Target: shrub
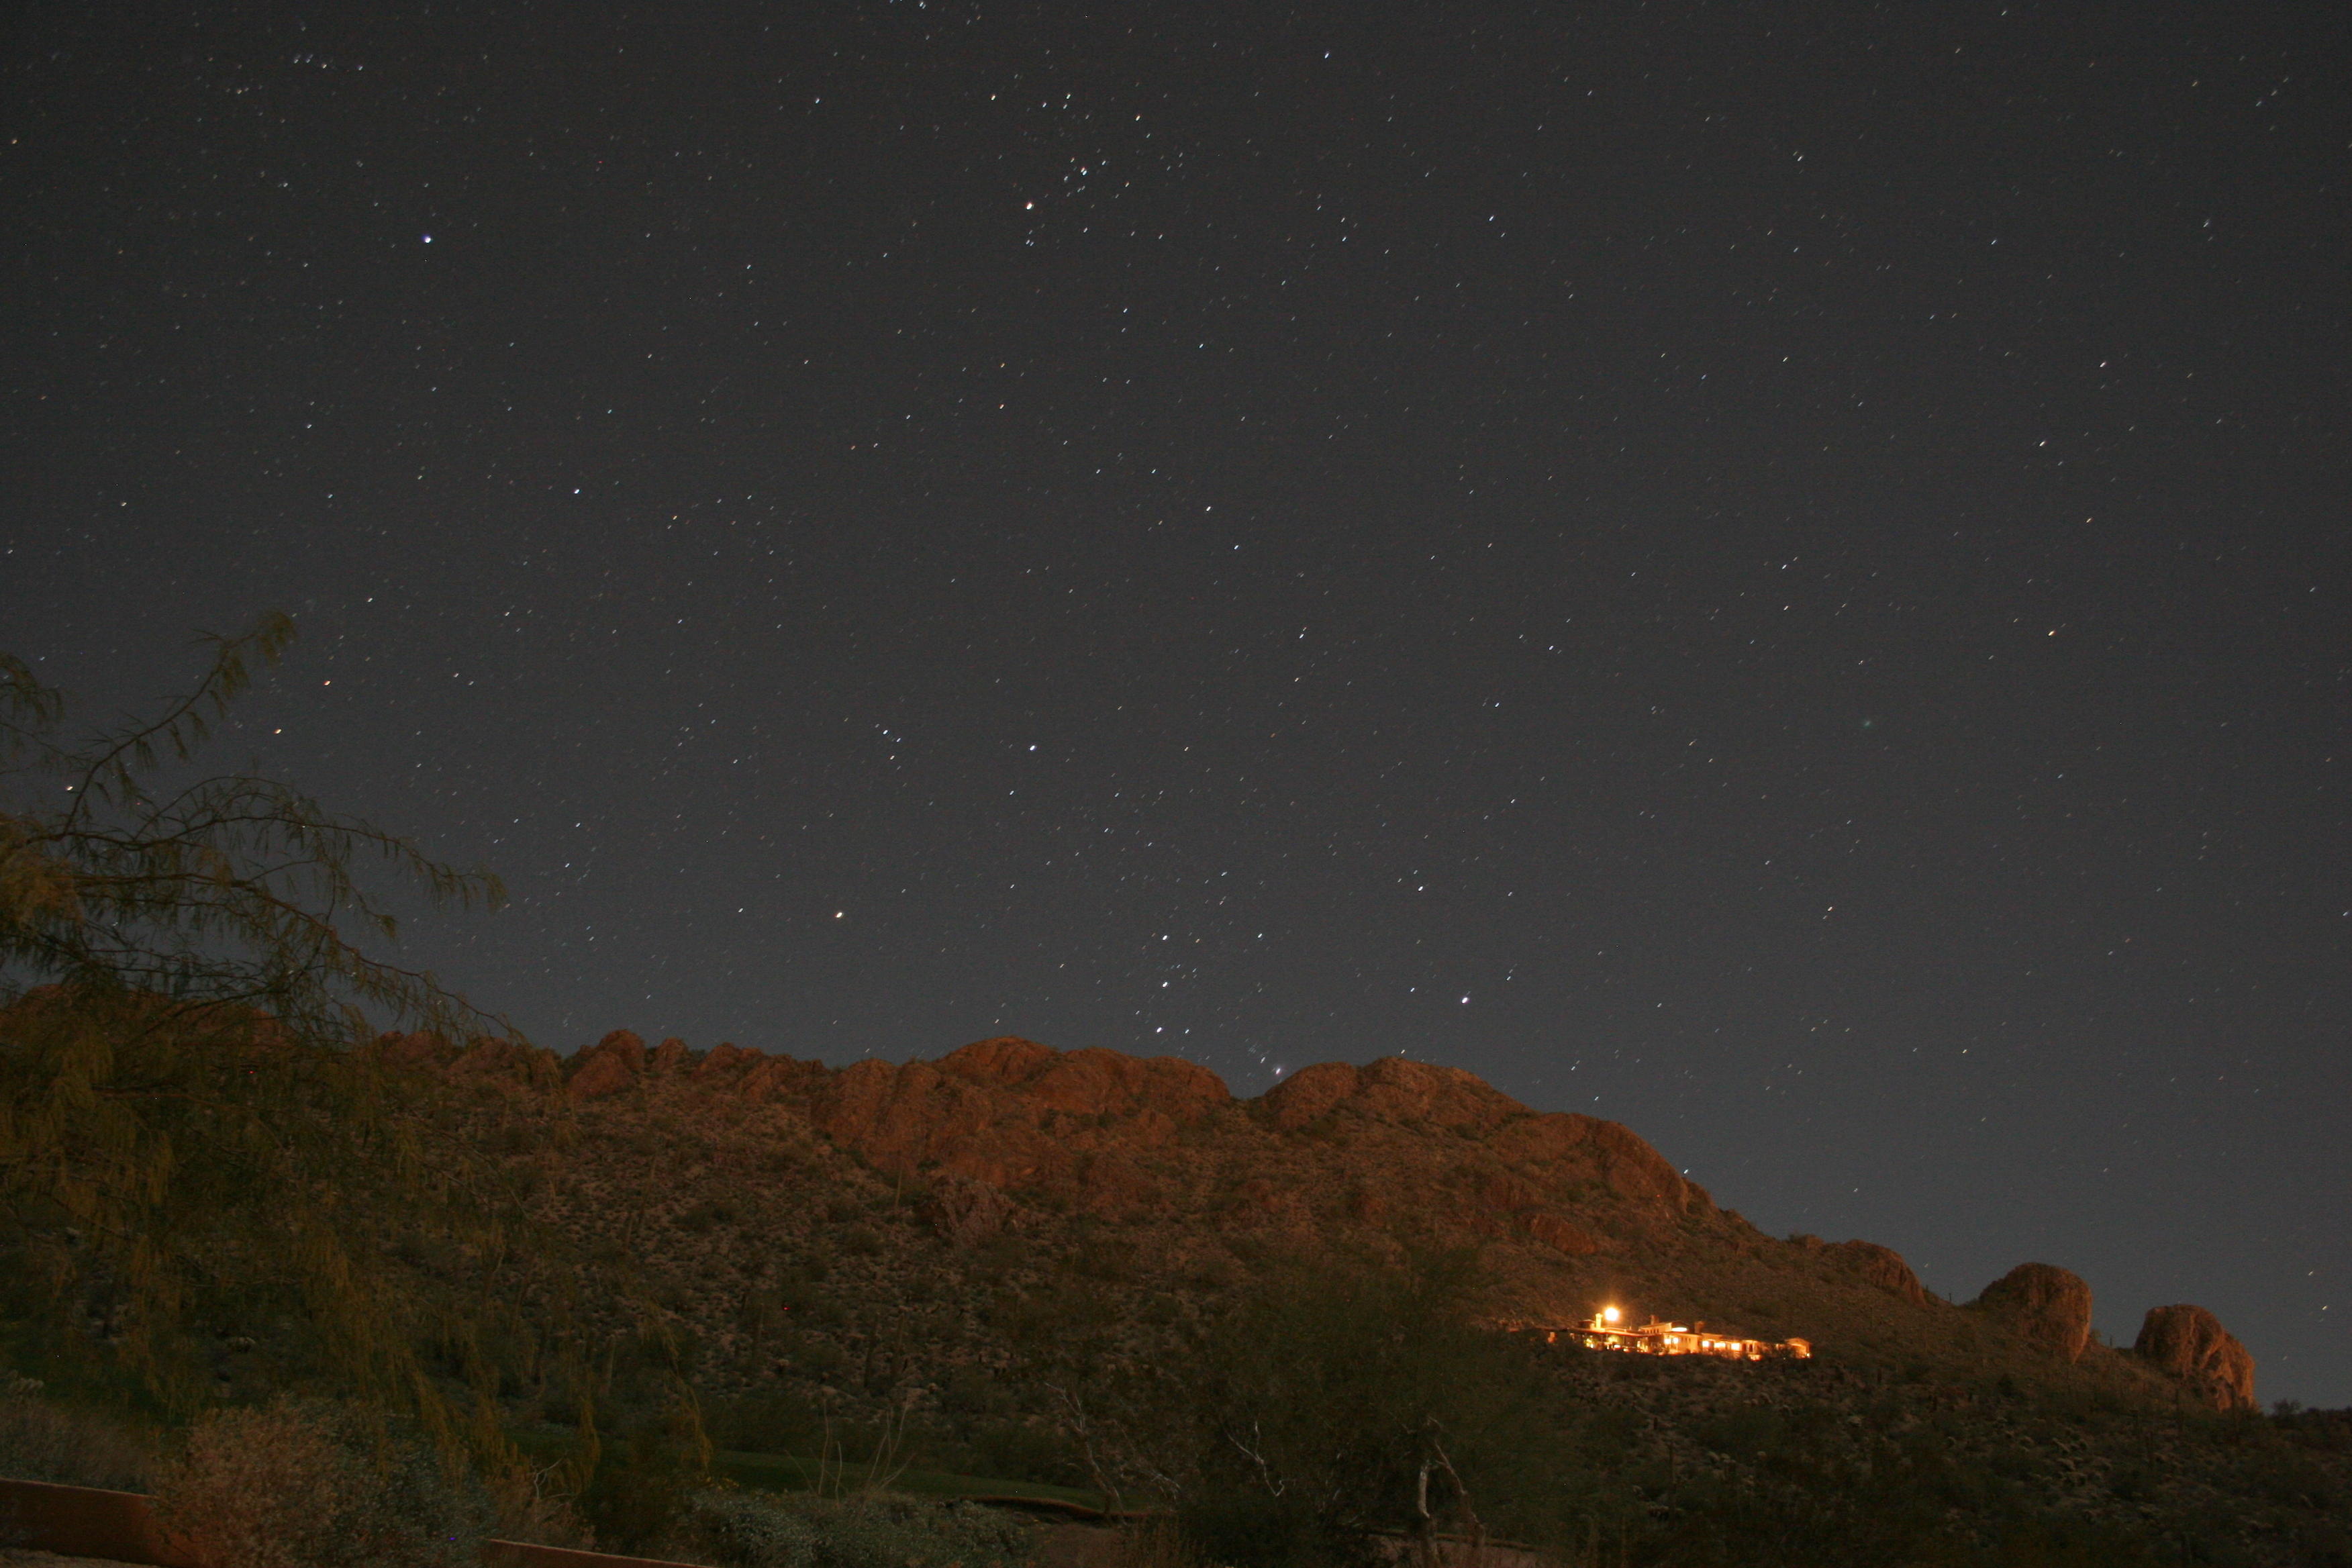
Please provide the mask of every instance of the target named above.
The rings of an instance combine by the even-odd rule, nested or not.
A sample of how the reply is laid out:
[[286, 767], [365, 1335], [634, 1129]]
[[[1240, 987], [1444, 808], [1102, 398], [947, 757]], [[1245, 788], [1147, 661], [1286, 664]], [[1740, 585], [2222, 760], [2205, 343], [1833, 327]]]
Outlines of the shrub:
[[592, 1527], [601, 1549], [635, 1551], [653, 1545], [674, 1525], [691, 1490], [706, 1482], [710, 1448], [698, 1415], [688, 1404], [677, 1402], [641, 1415], [624, 1435], [606, 1444], [576, 1506]]
[[141, 1433], [110, 1417], [35, 1396], [30, 1387], [0, 1396], [0, 1477], [138, 1491], [145, 1485], [154, 1459], [152, 1447]]
[[1466, 1258], [1429, 1258], [1402, 1270], [1370, 1263], [1353, 1268], [1283, 1270], [1207, 1331], [1153, 1438], [1159, 1472], [1185, 1479], [1180, 1507], [1192, 1539], [1213, 1561], [1273, 1565], [1347, 1558], [1365, 1531], [1410, 1527], [1424, 1504], [1444, 1528], [1489, 1531], [1541, 1543], [1580, 1532], [1592, 1489], [1567, 1415], [1549, 1395], [1524, 1342], [1472, 1326], [1477, 1279]]
[[488, 1506], [478, 1485], [453, 1479], [427, 1446], [370, 1425], [355, 1412], [283, 1398], [268, 1407], [211, 1412], [191, 1431], [184, 1455], [162, 1473], [156, 1491], [158, 1522], [181, 1536], [214, 1568], [452, 1568], [478, 1562]]
[[687, 1546], [730, 1568], [1010, 1568], [1027, 1560], [1031, 1531], [1025, 1523], [999, 1510], [967, 1502], [937, 1503], [910, 1498], [883, 1495], [838, 1500], [743, 1492], [704, 1491], [691, 1499]]

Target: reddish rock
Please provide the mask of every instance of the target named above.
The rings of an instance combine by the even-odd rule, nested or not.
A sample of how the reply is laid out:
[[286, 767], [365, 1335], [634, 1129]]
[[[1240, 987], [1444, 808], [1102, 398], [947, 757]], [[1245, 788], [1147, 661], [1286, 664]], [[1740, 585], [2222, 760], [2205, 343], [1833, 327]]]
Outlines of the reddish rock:
[[376, 1045], [383, 1058], [396, 1064], [414, 1065], [448, 1059], [456, 1054], [446, 1038], [438, 1034], [418, 1032], [406, 1034], [388, 1034], [380, 1037]]
[[1591, 1148], [1593, 1129], [1601, 1124], [1595, 1119], [1573, 1113], [1556, 1112], [1528, 1116], [1505, 1125], [1490, 1141], [1490, 1145], [1506, 1158], [1552, 1165], [1585, 1165], [1596, 1179], [1598, 1173]]
[[1057, 1055], [1019, 1088], [1025, 1098], [1038, 1105], [1091, 1116], [1132, 1117], [1149, 1109], [1182, 1123], [1230, 1101], [1230, 1092], [1214, 1072], [1172, 1056], [1140, 1059], [1097, 1047]]
[[694, 1079], [705, 1079], [720, 1074], [732, 1072], [740, 1068], [752, 1068], [765, 1060], [764, 1054], [757, 1049], [748, 1049], [730, 1042], [722, 1041], [694, 1067], [690, 1075]]
[[2086, 1283], [2068, 1270], [2046, 1264], [2026, 1262], [1986, 1288], [1974, 1305], [1989, 1315], [2005, 1323], [2024, 1339], [2056, 1352], [2071, 1362], [2078, 1359], [2089, 1342], [2093, 1305], [2092, 1293]]
[[685, 1041], [676, 1037], [666, 1037], [653, 1052], [649, 1063], [649, 1070], [656, 1075], [664, 1076], [679, 1072], [688, 1066], [691, 1054]]
[[627, 1029], [615, 1029], [601, 1038], [593, 1051], [614, 1055], [624, 1058], [631, 1071], [642, 1071], [646, 1058], [646, 1047], [641, 1037]]
[[2212, 1312], [2195, 1305], [2179, 1304], [2150, 1309], [2133, 1347], [2137, 1353], [2191, 1385], [2218, 1410], [2257, 1409], [2254, 1390], [2255, 1362], [2240, 1341], [2225, 1331]]
[[627, 1030], [616, 1030], [604, 1037], [597, 1046], [575, 1058], [575, 1068], [567, 1088], [567, 1095], [575, 1101], [584, 1101], [607, 1096], [635, 1085], [643, 1072], [646, 1055], [641, 1037]]
[[1654, 1208], [1663, 1215], [1679, 1215], [1691, 1205], [1695, 1189], [1672, 1164], [1637, 1135], [1621, 1124], [1570, 1113], [1533, 1114], [1500, 1095], [1496, 1096], [1518, 1114], [1486, 1136], [1488, 1146], [1507, 1158], [1549, 1165], [1568, 1180], [1595, 1182], [1617, 1195]]
[[1481, 1131], [1528, 1114], [1526, 1109], [1465, 1071], [1397, 1057], [1383, 1057], [1360, 1068], [1339, 1063], [1312, 1065], [1286, 1079], [1265, 1096], [1277, 1128], [1297, 1130], [1343, 1106], [1368, 1117], [1396, 1123], [1426, 1123], [1461, 1131]]
[[1927, 1294], [1908, 1264], [1893, 1249], [1856, 1238], [1825, 1248], [1867, 1282], [1916, 1305], [1927, 1305]]
[[1276, 1127], [1292, 1131], [1308, 1125], [1355, 1094], [1359, 1081], [1359, 1069], [1346, 1063], [1327, 1063], [1308, 1067], [1279, 1082], [1263, 1097]]
[[1243, 1182], [1234, 1196], [1231, 1217], [1235, 1223], [1305, 1231], [1312, 1226], [1314, 1217], [1291, 1184], [1255, 1175]]
[[1675, 1167], [1643, 1140], [1620, 1124], [1568, 1113], [1538, 1114], [1462, 1070], [1391, 1056], [1366, 1065], [1320, 1064], [1299, 1070], [1265, 1096], [1275, 1127], [1297, 1131], [1339, 1109], [1403, 1127], [1436, 1126], [1477, 1139], [1507, 1159], [1552, 1166], [1566, 1179], [1594, 1181], [1617, 1195], [1668, 1214], [1681, 1214], [1692, 1202], [1693, 1188]]
[[1107, 1215], [1125, 1215], [1154, 1205], [1159, 1192], [1148, 1175], [1125, 1156], [1112, 1150], [1093, 1153], [1086, 1163], [1081, 1186], [1087, 1209]]
[[1002, 1037], [970, 1044], [948, 1055], [938, 1064], [941, 1070], [977, 1083], [1009, 1088], [1023, 1082], [1058, 1055], [1052, 1047], [1019, 1037]]
[[1496, 1174], [1488, 1178], [1480, 1190], [1480, 1199], [1486, 1207], [1509, 1213], [1535, 1208], [1542, 1203], [1542, 1195], [1526, 1182], [1508, 1175]]
[[977, 1179], [951, 1173], [933, 1183], [923, 1211], [937, 1233], [956, 1246], [970, 1246], [993, 1236], [1012, 1224], [1018, 1212], [995, 1186]]
[[1689, 1204], [1689, 1186], [1678, 1170], [1631, 1130], [1612, 1121], [1593, 1122], [1590, 1140], [1599, 1154], [1602, 1179], [1611, 1191], [1621, 1196], [1681, 1213]]
[[452, 1078], [478, 1079], [541, 1089], [551, 1088], [561, 1079], [561, 1063], [550, 1050], [528, 1047], [512, 1040], [494, 1037], [477, 1040], [447, 1068]]
[[1174, 1058], [1142, 1059], [1097, 1048], [1066, 1053], [1008, 1037], [967, 1046], [935, 1063], [865, 1061], [814, 1081], [809, 1117], [819, 1131], [885, 1170], [936, 1166], [1006, 1187], [1045, 1185], [1097, 1201], [1076, 1184], [1080, 1155], [1105, 1150], [1138, 1152], [1166, 1144], [1185, 1125], [1231, 1100], [1230, 1093], [1213, 1072]]
[[1483, 1131], [1528, 1113], [1526, 1109], [1465, 1070], [1395, 1057], [1382, 1057], [1360, 1068], [1351, 1104], [1365, 1114], [1397, 1122], [1423, 1122], [1460, 1131]]
[[786, 1055], [769, 1058], [761, 1052], [747, 1050], [733, 1059], [746, 1068], [735, 1087], [736, 1093], [755, 1102], [768, 1101], [803, 1086], [826, 1072], [820, 1063], [802, 1062]]
[[1534, 1238], [1569, 1256], [1585, 1256], [1601, 1251], [1602, 1244], [1599, 1237], [1580, 1225], [1556, 1214], [1538, 1211], [1519, 1215], [1518, 1223]]

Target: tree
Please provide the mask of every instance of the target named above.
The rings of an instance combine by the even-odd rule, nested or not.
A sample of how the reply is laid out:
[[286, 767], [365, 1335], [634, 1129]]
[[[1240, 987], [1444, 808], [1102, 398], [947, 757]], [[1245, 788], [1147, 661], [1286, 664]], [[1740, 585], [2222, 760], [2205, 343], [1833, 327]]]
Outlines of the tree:
[[1340, 1258], [1274, 1275], [1209, 1330], [1180, 1393], [1191, 1408], [1164, 1426], [1191, 1436], [1194, 1454], [1166, 1468], [1187, 1478], [1179, 1506], [1189, 1531], [1210, 1559], [1238, 1563], [1362, 1561], [1372, 1531], [1425, 1539], [1437, 1531], [1563, 1542], [1600, 1500], [1575, 1442], [1574, 1422], [1526, 1343], [1475, 1325], [1478, 1280], [1469, 1258], [1428, 1255], [1404, 1266]]
[[[486, 1019], [425, 975], [373, 959], [343, 933], [347, 924], [394, 940], [398, 921], [358, 879], [360, 863], [373, 858], [442, 902], [467, 907], [501, 903], [504, 893], [493, 875], [442, 866], [403, 839], [354, 819], [328, 816], [315, 801], [275, 781], [241, 773], [204, 777], [163, 793], [154, 787], [172, 764], [190, 763], [210, 737], [211, 725], [251, 683], [254, 663], [276, 664], [295, 635], [290, 618], [273, 614], [241, 637], [204, 638], [214, 651], [205, 677], [152, 719], [94, 732], [76, 745], [58, 742], [67, 704], [16, 657], [0, 653], [0, 973], [44, 978], [78, 990], [147, 993], [180, 1005], [261, 1008], [293, 1037], [341, 1045], [360, 1038], [376, 1015], [454, 1032]], [[32, 799], [40, 780], [61, 784], [61, 805]]]
[[[230, 705], [293, 639], [291, 620], [272, 615], [241, 636], [204, 638], [210, 658], [201, 679], [151, 718], [64, 739], [68, 704], [20, 658], [0, 654], [0, 1276], [14, 1281], [12, 1331], [44, 1352], [113, 1362], [176, 1409], [190, 1409], [215, 1394], [226, 1344], [262, 1341], [276, 1374], [418, 1414], [448, 1437], [457, 1415], [425, 1352], [479, 1370], [479, 1324], [400, 1265], [400, 1243], [428, 1237], [461, 1249], [497, 1247], [499, 1217], [431, 1111], [427, 1089], [363, 1047], [386, 1025], [461, 1037], [493, 1022], [424, 973], [373, 957], [360, 940], [396, 938], [395, 916], [362, 873], [377, 870], [445, 905], [488, 908], [503, 897], [495, 878], [439, 864], [405, 841], [253, 773], [199, 774], [191, 765]], [[487, 1399], [475, 1401], [488, 1441]]]

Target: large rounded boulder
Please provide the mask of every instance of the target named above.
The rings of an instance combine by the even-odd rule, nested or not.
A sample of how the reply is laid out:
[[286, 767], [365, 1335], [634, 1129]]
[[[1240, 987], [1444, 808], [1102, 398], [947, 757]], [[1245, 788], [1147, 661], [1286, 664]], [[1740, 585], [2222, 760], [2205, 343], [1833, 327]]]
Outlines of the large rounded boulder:
[[2197, 1389], [2216, 1409], [2256, 1409], [2254, 1391], [2255, 1363], [2249, 1351], [2207, 1310], [2189, 1303], [2150, 1309], [2134, 1345], [2135, 1352]]
[[1866, 1282], [1918, 1307], [1927, 1303], [1927, 1294], [1914, 1271], [1897, 1251], [1858, 1238], [1826, 1247], [1825, 1251]]
[[2027, 1341], [2073, 1362], [2079, 1359], [2088, 1343], [2092, 1323], [2093, 1298], [2087, 1283], [2068, 1270], [2043, 1263], [2024, 1263], [1984, 1289], [1974, 1306]]

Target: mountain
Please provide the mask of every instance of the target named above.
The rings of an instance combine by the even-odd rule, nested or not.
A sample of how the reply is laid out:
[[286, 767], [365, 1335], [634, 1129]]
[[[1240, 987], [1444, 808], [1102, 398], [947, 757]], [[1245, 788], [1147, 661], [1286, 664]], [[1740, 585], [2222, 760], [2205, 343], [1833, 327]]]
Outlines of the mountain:
[[[2210, 1315], [2189, 1307], [2156, 1313], [2141, 1355], [2091, 1342], [2088, 1287], [2061, 1268], [2024, 1264], [1966, 1308], [1934, 1298], [1895, 1252], [1868, 1241], [1769, 1237], [1693, 1183], [1625, 1126], [1572, 1113], [1537, 1113], [1462, 1070], [1400, 1058], [1307, 1067], [1257, 1100], [1239, 1100], [1199, 1064], [997, 1037], [929, 1061], [862, 1061], [840, 1069], [724, 1044], [705, 1054], [619, 1031], [569, 1060], [495, 1040], [459, 1052], [421, 1037], [386, 1042], [388, 1056], [436, 1065], [502, 1127], [509, 1162], [534, 1167], [541, 1213], [594, 1251], [626, 1250], [737, 1377], [757, 1375], [758, 1335], [739, 1325], [758, 1279], [814, 1255], [848, 1272], [976, 1274], [975, 1258], [1082, 1253], [1112, 1298], [1229, 1288], [1265, 1258], [1400, 1258], [1413, 1249], [1477, 1248], [1490, 1282], [1487, 1314], [1504, 1327], [1559, 1327], [1609, 1304], [1765, 1338], [1806, 1337], [1824, 1360], [1860, 1365], [1923, 1362], [1953, 1375], [2019, 1374], [2170, 1402], [2188, 1394], [2223, 1409], [2252, 1405], [2252, 1360]], [[737, 1261], [714, 1276], [706, 1260], [719, 1251]], [[984, 1321], [969, 1349], [987, 1355]]]
[[[1894, 1251], [1868, 1241], [1768, 1237], [1617, 1122], [1530, 1110], [1464, 1071], [1400, 1058], [1311, 1067], [1247, 1100], [1199, 1064], [996, 1037], [927, 1060], [828, 1066], [724, 1044], [706, 1052], [618, 1031], [571, 1058], [494, 1039], [459, 1049], [425, 1037], [387, 1037], [379, 1053], [446, 1081], [467, 1134], [569, 1261], [566, 1285], [527, 1306], [571, 1315], [606, 1414], [686, 1378], [723, 1446], [808, 1453], [839, 1441], [867, 1454], [911, 1442], [935, 1468], [1079, 1485], [1118, 1485], [1107, 1402], [1118, 1377], [1184, 1376], [1207, 1326], [1272, 1279], [1402, 1267], [1417, 1258], [1475, 1251], [1481, 1321], [1528, 1340], [1612, 1306], [1769, 1341], [1808, 1339], [1811, 1360], [1747, 1363], [1561, 1350], [1541, 1362], [1635, 1530], [1738, 1529], [1763, 1500], [1840, 1539], [1827, 1519], [1901, 1514], [1985, 1543], [2026, 1522], [2105, 1562], [2159, 1539], [2223, 1562], [2331, 1561], [2352, 1490], [2352, 1421], [2255, 1415], [2252, 1359], [2208, 1311], [2160, 1307], [2133, 1349], [2106, 1346], [2091, 1330], [2091, 1287], [2061, 1267], [2025, 1262], [1965, 1305], [1934, 1296]], [[548, 1366], [511, 1393], [519, 1419], [574, 1420], [567, 1375]]]

